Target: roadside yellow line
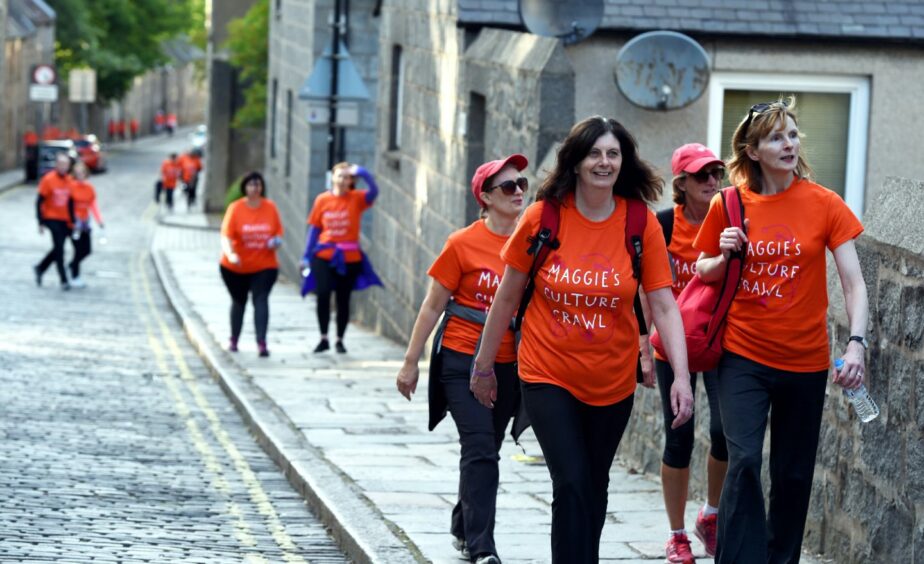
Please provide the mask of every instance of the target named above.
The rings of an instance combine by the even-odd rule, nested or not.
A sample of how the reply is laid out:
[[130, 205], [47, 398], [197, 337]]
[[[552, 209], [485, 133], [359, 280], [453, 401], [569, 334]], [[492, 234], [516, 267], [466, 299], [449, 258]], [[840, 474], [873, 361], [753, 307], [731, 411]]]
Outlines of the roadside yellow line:
[[276, 543], [283, 551], [283, 557], [286, 562], [305, 563], [304, 559], [295, 552], [298, 548], [287, 533], [269, 498], [246, 459], [240, 452], [224, 428], [219, 417], [211, 406], [199, 387], [196, 379], [189, 367], [177, 342], [160, 313], [155, 306], [149, 279], [143, 266], [148, 256], [146, 252], [139, 256], [138, 270], [151, 317], [159, 327], [163, 341], [172, 355], [174, 362], [180, 371], [180, 377], [193, 397], [199, 409], [209, 422], [209, 426], [215, 438], [225, 451], [231, 460], [247, 488], [251, 501], [262, 516], [269, 531]]
[[161, 343], [156, 336], [149, 317], [144, 313], [136, 271], [130, 270], [131, 289], [133, 301], [146, 329], [149, 345], [154, 354], [157, 365], [173, 401], [178, 415], [183, 419], [193, 445], [199, 454], [206, 469], [212, 474], [211, 484], [225, 499], [225, 513], [230, 515], [235, 537], [242, 546], [253, 547], [258, 545], [243, 515], [243, 511], [233, 499], [230, 486], [224, 475], [222, 465], [207, 442], [181, 393], [181, 386], [168, 363], [168, 358]]

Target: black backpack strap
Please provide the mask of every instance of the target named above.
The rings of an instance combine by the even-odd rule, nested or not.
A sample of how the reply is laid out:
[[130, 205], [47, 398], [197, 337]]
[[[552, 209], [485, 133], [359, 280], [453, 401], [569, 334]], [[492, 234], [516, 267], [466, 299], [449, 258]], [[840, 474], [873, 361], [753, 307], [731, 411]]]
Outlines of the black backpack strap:
[[[638, 281], [640, 289], [641, 283], [642, 241], [647, 223], [648, 209], [643, 201], [632, 199], [627, 199], [627, 208], [626, 233], [625, 238], [627, 250], [632, 261], [633, 277]], [[640, 335], [647, 335], [647, 326], [641, 304], [639, 292], [637, 291], [634, 300], [634, 308], [638, 322]]]
[[559, 248], [560, 243], [557, 237], [560, 220], [560, 206], [558, 202], [548, 199], [542, 201], [542, 210], [538, 232], [529, 239], [530, 245], [526, 253], [535, 256], [528, 274], [528, 279], [514, 323], [514, 330], [519, 331], [521, 327], [523, 318], [535, 288], [535, 277], [552, 250]]
[[664, 235], [666, 246], [670, 245], [672, 238], [672, 234], [674, 226], [674, 208], [671, 207], [666, 209], [658, 211], [656, 215], [662, 229]]

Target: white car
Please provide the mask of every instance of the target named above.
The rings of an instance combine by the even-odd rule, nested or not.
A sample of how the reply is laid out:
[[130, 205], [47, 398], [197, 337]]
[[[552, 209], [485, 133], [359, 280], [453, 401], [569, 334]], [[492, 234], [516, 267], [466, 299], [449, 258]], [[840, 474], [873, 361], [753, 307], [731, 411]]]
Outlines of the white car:
[[199, 125], [193, 132], [189, 134], [189, 141], [194, 149], [203, 149], [207, 143], [208, 134], [206, 125]]

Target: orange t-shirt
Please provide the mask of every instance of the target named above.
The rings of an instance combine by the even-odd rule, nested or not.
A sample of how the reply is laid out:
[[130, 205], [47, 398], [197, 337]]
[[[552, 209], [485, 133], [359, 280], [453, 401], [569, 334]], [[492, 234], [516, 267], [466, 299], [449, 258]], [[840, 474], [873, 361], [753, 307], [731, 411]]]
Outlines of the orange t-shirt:
[[[526, 382], [554, 384], [568, 390], [579, 400], [590, 405], [611, 405], [633, 394], [636, 387], [636, 366], [639, 349], [639, 330], [632, 303], [639, 283], [632, 276], [631, 259], [625, 247], [626, 200], [617, 196], [615, 212], [603, 222], [592, 222], [581, 215], [575, 205], [574, 196], [570, 194], [561, 208], [559, 234], [560, 248], [552, 251], [536, 276], [535, 291], [524, 318], [518, 357], [520, 378]], [[649, 210], [643, 241], [642, 266], [642, 285], [647, 292], [671, 286], [672, 278], [662, 231], [654, 214]], [[542, 204], [537, 202], [529, 207], [501, 253], [503, 260], [514, 269], [526, 273], [532, 266], [533, 256], [528, 254], [529, 241], [538, 230]]]
[[189, 154], [183, 154], [177, 159], [182, 172], [182, 181], [188, 184], [198, 172], [202, 170], [201, 160], [197, 156]]
[[171, 161], [170, 159], [166, 159], [161, 166], [161, 173], [163, 184], [165, 189], [173, 189], [177, 186], [177, 181], [181, 174], [182, 169], [178, 161]]
[[[366, 190], [349, 190], [341, 196], [335, 196], [331, 190], [318, 195], [306, 223], [321, 229], [318, 243], [344, 243], [349, 242], [359, 244], [361, 214], [372, 205], [366, 202]], [[357, 250], [344, 251], [345, 261], [349, 263], [358, 262], [362, 260], [361, 252]], [[329, 261], [334, 253], [334, 249], [326, 249], [317, 253], [318, 257]]]
[[[460, 305], [488, 312], [505, 267], [499, 253], [509, 237], [492, 233], [481, 219], [466, 227], [456, 231], [450, 235], [441, 253], [430, 267], [428, 274], [443, 286], [452, 292], [452, 298]], [[480, 324], [452, 316], [445, 329], [442, 344], [447, 348], [465, 354], [472, 355], [483, 328]], [[513, 331], [508, 330], [504, 335], [496, 360], [502, 364], [516, 361], [515, 337]]]
[[90, 183], [74, 179], [72, 182], [72, 197], [74, 201], [74, 209], [76, 218], [82, 222], [87, 222], [90, 216], [90, 212], [96, 198], [94, 189]]
[[236, 265], [230, 263], [225, 255], [221, 255], [221, 265], [234, 272], [245, 274], [257, 272], [262, 270], [278, 268], [276, 250], [268, 248], [267, 244], [270, 238], [283, 235], [284, 231], [276, 205], [271, 200], [263, 198], [258, 208], [252, 208], [246, 204], [246, 198], [240, 198], [229, 205], [222, 223], [221, 234], [230, 239], [234, 251], [238, 254], [240, 262]]
[[45, 174], [39, 182], [38, 192], [43, 198], [40, 211], [43, 220], [58, 220], [70, 223], [70, 214], [68, 208], [68, 203], [72, 196], [73, 177], [66, 175], [60, 176], [57, 171], [53, 170]]
[[[701, 226], [689, 223], [683, 215], [683, 209], [680, 204], [673, 207], [674, 219], [674, 224], [670, 243], [667, 248], [670, 256], [675, 277], [672, 288], [675, 300], [695, 275], [696, 261], [701, 252], [693, 248], [693, 242]], [[667, 361], [667, 359], [655, 351], [654, 355], [658, 360]]]
[[[741, 281], [729, 313], [723, 344], [725, 349], [767, 366], [791, 372], [814, 372], [828, 369], [830, 362], [826, 317], [828, 304], [825, 249], [833, 249], [863, 233], [862, 225], [836, 193], [805, 179], [796, 179], [785, 192], [766, 196], [752, 192], [746, 187], [740, 188], [745, 217], [749, 221], [747, 254]], [[727, 224], [721, 197], [715, 197], [694, 244], [695, 248], [711, 256], [720, 255], [719, 236]]]

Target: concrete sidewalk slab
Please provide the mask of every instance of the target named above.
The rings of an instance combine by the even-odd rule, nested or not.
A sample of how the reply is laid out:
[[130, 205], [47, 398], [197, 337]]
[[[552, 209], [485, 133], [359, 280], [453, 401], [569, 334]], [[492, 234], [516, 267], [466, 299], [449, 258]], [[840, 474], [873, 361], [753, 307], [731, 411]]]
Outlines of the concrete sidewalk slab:
[[[345, 341], [349, 353], [311, 354], [318, 337], [313, 296], [303, 301], [295, 284], [281, 279], [271, 294], [268, 342], [271, 358], [258, 358], [252, 330], [252, 312], [248, 308], [238, 354], [227, 353], [229, 299], [218, 272], [219, 235], [213, 231], [184, 229], [160, 224], [152, 248], [155, 265], [170, 300], [189, 337], [253, 429], [254, 434], [356, 562], [459, 562], [449, 534], [450, 512], [456, 500], [459, 456], [458, 435], [448, 418], [433, 433], [427, 431], [426, 366], [421, 366], [422, 378], [413, 402], [407, 402], [396, 391], [394, 378], [404, 354], [403, 347], [354, 325], [349, 328]], [[514, 459], [524, 451], [508, 439], [501, 452], [496, 538], [501, 558], [508, 563], [550, 562], [551, 483], [546, 468]], [[602, 534], [601, 557], [602, 561], [635, 562], [663, 561], [668, 526], [657, 477], [634, 474], [617, 462], [612, 468], [607, 523]], [[527, 455], [540, 455], [540, 448], [529, 430], [520, 441]], [[692, 528], [701, 499], [688, 502], [687, 523]], [[704, 548], [694, 539], [694, 554], [703, 559]]]

